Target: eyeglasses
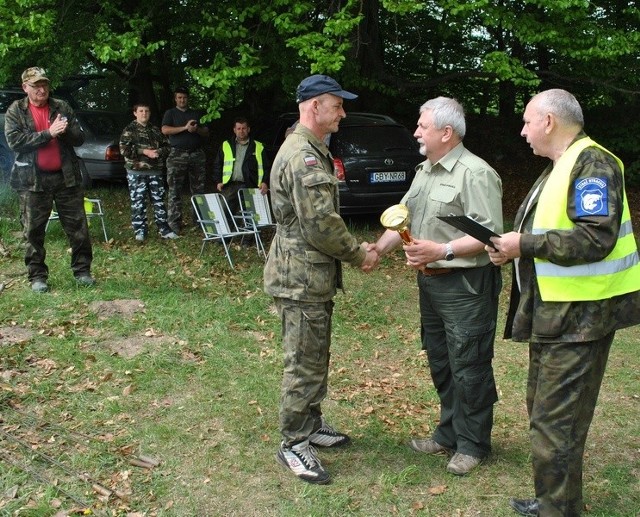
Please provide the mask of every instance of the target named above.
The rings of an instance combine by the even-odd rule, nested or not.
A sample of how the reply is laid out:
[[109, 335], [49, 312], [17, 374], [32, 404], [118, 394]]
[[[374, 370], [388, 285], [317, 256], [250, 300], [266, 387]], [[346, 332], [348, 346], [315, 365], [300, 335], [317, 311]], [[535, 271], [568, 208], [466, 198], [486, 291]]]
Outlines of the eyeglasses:
[[38, 85], [30, 83], [26, 83], [29, 87], [37, 91], [40, 90], [46, 90], [49, 88], [49, 84], [47, 83]]

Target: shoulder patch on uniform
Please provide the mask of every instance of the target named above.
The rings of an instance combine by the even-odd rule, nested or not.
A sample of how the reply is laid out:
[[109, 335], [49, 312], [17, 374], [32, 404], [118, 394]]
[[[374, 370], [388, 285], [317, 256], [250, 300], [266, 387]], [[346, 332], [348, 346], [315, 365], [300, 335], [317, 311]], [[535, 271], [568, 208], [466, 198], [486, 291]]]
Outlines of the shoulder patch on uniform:
[[308, 155], [304, 157], [304, 161], [307, 166], [314, 166], [318, 164], [317, 159], [315, 156], [311, 155]]
[[595, 215], [608, 216], [608, 189], [607, 178], [600, 178], [592, 177], [588, 178], [579, 179], [575, 181], [575, 200], [576, 214], [578, 217]]

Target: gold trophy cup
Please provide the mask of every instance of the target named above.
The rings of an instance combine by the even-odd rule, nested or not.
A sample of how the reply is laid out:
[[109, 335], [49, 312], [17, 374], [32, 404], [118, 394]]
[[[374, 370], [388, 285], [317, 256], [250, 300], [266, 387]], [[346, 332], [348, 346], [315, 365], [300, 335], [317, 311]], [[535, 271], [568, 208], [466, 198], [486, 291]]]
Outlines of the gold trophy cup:
[[409, 212], [407, 206], [402, 204], [398, 204], [390, 207], [385, 210], [380, 217], [380, 222], [386, 229], [398, 231], [404, 244], [410, 244], [412, 240], [408, 227], [410, 219], [409, 218]]

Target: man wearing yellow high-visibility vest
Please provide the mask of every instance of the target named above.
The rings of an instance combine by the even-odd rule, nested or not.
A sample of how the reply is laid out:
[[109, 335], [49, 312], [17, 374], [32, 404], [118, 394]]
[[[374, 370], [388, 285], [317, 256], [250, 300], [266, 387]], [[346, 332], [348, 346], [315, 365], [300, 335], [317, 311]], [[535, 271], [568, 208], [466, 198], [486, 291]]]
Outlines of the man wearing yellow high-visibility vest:
[[224, 141], [215, 159], [213, 166], [213, 179], [217, 190], [223, 194], [233, 214], [238, 212], [239, 208], [238, 191], [242, 188], [259, 188], [264, 196], [268, 190], [270, 165], [262, 143], [250, 137], [250, 126], [248, 120], [243, 117], [237, 117], [234, 122], [233, 131], [236, 138]]
[[586, 136], [581, 106], [571, 93], [553, 88], [535, 95], [525, 109], [522, 133], [536, 154], [552, 160], [532, 187], [519, 209], [514, 222], [514, 231], [492, 239], [495, 249], [487, 247], [492, 262], [499, 266], [513, 259], [512, 294], [505, 336], [517, 341], [528, 341], [530, 358], [526, 399], [530, 422], [535, 499], [510, 499], [510, 506], [520, 515], [561, 516], [579, 516], [583, 510], [582, 469], [584, 448], [610, 349], [616, 330], [640, 323], [640, 264], [624, 184], [624, 167], [619, 158]]

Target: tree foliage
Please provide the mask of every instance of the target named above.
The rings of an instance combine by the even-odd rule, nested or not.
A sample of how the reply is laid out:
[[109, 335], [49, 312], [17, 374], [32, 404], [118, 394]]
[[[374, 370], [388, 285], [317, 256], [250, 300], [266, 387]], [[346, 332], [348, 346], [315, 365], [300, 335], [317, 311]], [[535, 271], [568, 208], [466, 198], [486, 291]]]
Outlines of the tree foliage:
[[91, 105], [104, 106], [115, 98], [123, 107], [142, 97], [157, 111], [172, 105], [172, 87], [187, 84], [211, 121], [239, 105], [250, 115], [292, 107], [293, 93], [299, 80], [310, 73], [329, 73], [360, 93], [359, 107], [403, 114], [430, 96], [442, 94], [454, 95], [464, 102], [468, 111], [509, 117], [519, 113], [531, 93], [547, 87], [564, 87], [577, 94], [585, 106], [639, 105], [640, 10], [635, 2], [616, 0], [348, 0], [205, 0], [97, 0], [91, 3], [78, 0], [5, 0], [0, 7], [0, 83], [15, 84], [23, 67], [37, 64], [47, 67], [57, 84], [81, 74], [97, 74], [112, 78], [86, 87]]
[[474, 109], [497, 110], [510, 89], [514, 108], [517, 93], [528, 94], [546, 83], [577, 87], [591, 94], [595, 102], [614, 102], [617, 94], [638, 94], [637, 59], [640, 42], [640, 13], [635, 4], [618, 0], [502, 0], [497, 2], [486, 0], [333, 0], [325, 3], [316, 0], [232, 1], [101, 0], [96, 2], [41, 0], [6, 0], [0, 7], [2, 30], [0, 34], [0, 80], [8, 84], [27, 63], [41, 63], [55, 71], [57, 81], [80, 72], [113, 73], [132, 89], [131, 96], [155, 94], [165, 103], [173, 84], [189, 84], [208, 100], [208, 113], [215, 119], [222, 110], [267, 90], [269, 99], [274, 91], [291, 91], [301, 76], [312, 72], [342, 75], [365, 90], [392, 98], [434, 88], [472, 96]]

